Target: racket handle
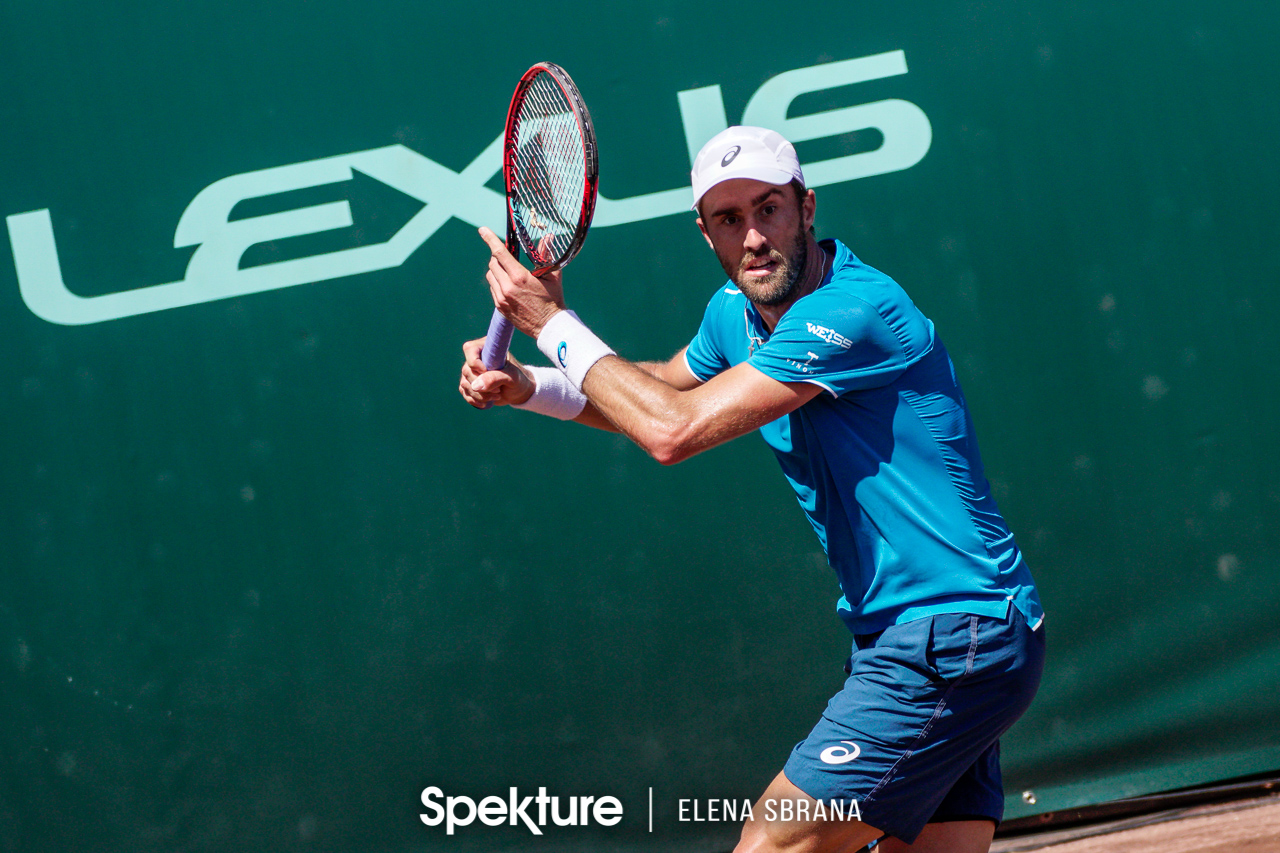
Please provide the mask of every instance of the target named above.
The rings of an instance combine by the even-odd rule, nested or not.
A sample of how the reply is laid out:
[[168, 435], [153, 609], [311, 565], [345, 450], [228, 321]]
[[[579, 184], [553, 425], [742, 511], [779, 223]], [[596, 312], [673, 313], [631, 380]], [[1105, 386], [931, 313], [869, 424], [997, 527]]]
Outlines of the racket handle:
[[[486, 370], [496, 370], [501, 368], [505, 365], [510, 344], [514, 331], [514, 327], [508, 319], [495, 309], [486, 336], [486, 340], [481, 355], [482, 362]], [[481, 408], [487, 409], [493, 407], [490, 402]]]
[[510, 344], [514, 331], [514, 326], [500, 312], [495, 309], [486, 334], [486, 341], [481, 354], [481, 360], [486, 370], [495, 370], [500, 369], [505, 365]]

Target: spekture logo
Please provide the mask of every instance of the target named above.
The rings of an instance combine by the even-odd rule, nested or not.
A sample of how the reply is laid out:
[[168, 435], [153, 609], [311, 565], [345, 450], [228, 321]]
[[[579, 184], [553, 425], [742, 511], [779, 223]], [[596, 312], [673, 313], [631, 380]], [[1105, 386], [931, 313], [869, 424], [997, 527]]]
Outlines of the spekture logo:
[[741, 146], [734, 146], [725, 154], [721, 161], [720, 165], [723, 167], [727, 167], [736, 157], [741, 150]]
[[[467, 826], [478, 820], [486, 826], [517, 825], [522, 822], [532, 835], [543, 835], [542, 828], [548, 825], [548, 816], [555, 826], [586, 826], [594, 823], [603, 826], [614, 826], [623, 818], [623, 806], [615, 796], [582, 796], [572, 797], [548, 796], [546, 787], [539, 787], [537, 795], [520, 797], [517, 786], [510, 787], [507, 799], [494, 795], [484, 797], [478, 802], [468, 796], [446, 796], [441, 788], [431, 785], [422, 791], [420, 800], [429, 813], [419, 815], [422, 822], [430, 827], [445, 823], [447, 835], [454, 835], [456, 827]], [[536, 817], [530, 814], [530, 807], [535, 805]]]

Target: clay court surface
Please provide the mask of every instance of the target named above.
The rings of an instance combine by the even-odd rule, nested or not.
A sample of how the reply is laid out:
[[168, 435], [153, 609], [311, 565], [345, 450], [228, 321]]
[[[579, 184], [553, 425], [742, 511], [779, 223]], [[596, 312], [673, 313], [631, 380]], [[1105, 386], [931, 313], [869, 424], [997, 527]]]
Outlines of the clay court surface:
[[1130, 818], [1113, 822], [996, 840], [991, 849], [993, 853], [1037, 853], [1167, 853], [1280, 853], [1280, 798], [1270, 796], [1241, 802], [1203, 806]]

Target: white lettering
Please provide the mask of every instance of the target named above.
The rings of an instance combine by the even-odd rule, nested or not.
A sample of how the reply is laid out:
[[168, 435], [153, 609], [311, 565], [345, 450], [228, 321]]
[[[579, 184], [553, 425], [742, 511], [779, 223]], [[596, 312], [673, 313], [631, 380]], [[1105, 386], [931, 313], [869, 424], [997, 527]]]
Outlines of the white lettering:
[[[91, 297], [71, 293], [63, 280], [48, 209], [8, 216], [7, 220], [22, 297], [32, 312], [50, 322], [67, 325], [87, 324], [399, 266], [431, 235], [453, 217], [501, 230], [504, 203], [500, 194], [483, 186], [501, 167], [501, 136], [458, 174], [401, 145], [397, 145], [237, 175], [217, 181], [197, 194], [180, 219], [175, 234], [175, 248], [198, 244], [182, 280]], [[242, 253], [253, 244], [353, 225], [348, 201], [232, 221], [226, 219], [238, 201], [352, 179], [353, 168], [424, 202], [424, 207], [386, 242], [242, 269], [238, 267]]]
[[490, 826], [498, 826], [506, 822], [507, 814], [507, 802], [500, 797], [496, 796], [487, 796], [480, 801], [477, 808], [478, 815], [481, 822]]
[[605, 796], [597, 799], [593, 809], [593, 817], [596, 823], [605, 826], [613, 826], [620, 822], [623, 816], [623, 806], [617, 798], [612, 796]]
[[[531, 833], [538, 835], [542, 834], [538, 826], [545, 824], [540, 805], [540, 818], [537, 826], [532, 822], [525, 810], [534, 798], [529, 796], [518, 801], [518, 789], [514, 786], [509, 789], [510, 813], [510, 825], [516, 825], [517, 819], [522, 820]], [[540, 789], [540, 794], [544, 793], [546, 789]]]
[[443, 797], [443, 791], [438, 787], [432, 786], [424, 789], [421, 795], [421, 802], [427, 809], [434, 812], [432, 817], [425, 814], [420, 815], [421, 820], [428, 826], [438, 826], [444, 819], [444, 807], [434, 799]]
[[547, 807], [551, 800], [547, 795], [545, 787], [539, 787], [538, 794], [536, 800], [538, 807], [538, 822], [541, 826], [546, 824]]
[[[400, 144], [243, 173], [218, 180], [198, 193], [178, 220], [173, 248], [195, 246], [183, 279], [84, 298], [70, 290], [63, 279], [50, 211], [43, 208], [6, 217], [21, 297], [32, 312], [53, 324], [74, 325], [95, 323], [216, 300], [397, 267], [451, 218], [501, 231], [504, 203], [502, 195], [486, 185], [501, 169], [503, 139], [500, 135], [459, 174]], [[801, 95], [907, 73], [905, 54], [901, 50], [784, 72], [765, 82], [748, 102], [741, 121], [775, 129], [796, 143], [869, 129], [879, 130], [884, 142], [875, 150], [803, 164], [808, 185], [816, 187], [909, 168], [925, 157], [933, 139], [929, 120], [918, 106], [898, 98], [788, 118], [789, 106]], [[350, 204], [343, 200], [237, 220], [229, 217], [240, 201], [352, 180], [354, 169], [423, 202], [423, 206], [387, 241], [240, 269], [245, 250], [260, 243], [354, 226]], [[598, 198], [593, 227], [625, 224], [687, 211], [692, 201], [689, 186], [621, 199]], [[719, 85], [677, 92], [686, 145], [691, 160], [705, 141], [729, 125]], [[547, 804], [538, 799], [540, 820]]]
[[[455, 797], [447, 797], [446, 803], [447, 815], [446, 834], [453, 835], [456, 826], [469, 826], [476, 818], [476, 804], [469, 796]], [[459, 818], [455, 808], [460, 805], [466, 807], [466, 818]]]
[[[876, 150], [802, 164], [808, 187], [816, 187], [903, 170], [921, 161], [931, 146], [932, 128], [925, 113], [916, 105], [898, 98], [791, 118], [786, 117], [791, 104], [800, 95], [908, 73], [904, 52], [900, 50], [785, 72], [765, 82], [747, 104], [741, 123], [773, 128], [794, 143], [842, 135], [864, 129], [879, 130], [883, 142]], [[687, 211], [693, 202], [690, 188], [683, 187], [616, 200], [599, 195], [593, 227], [623, 224]], [[702, 144], [729, 126], [719, 85], [684, 91], [677, 93], [691, 165]]]
[[806, 322], [807, 330], [812, 334], [823, 340], [837, 345], [844, 349], [848, 349], [853, 345], [853, 341], [847, 337], [829, 328], [815, 324], [811, 322]]
[[678, 804], [678, 820], [682, 822], [736, 822], [740, 820], [751, 820], [753, 816], [751, 800], [744, 799], [737, 801], [726, 799], [709, 799], [705, 801], [694, 799], [679, 799]]
[[[793, 800], [788, 799], [776, 800], [770, 799], [765, 801], [765, 819], [770, 822], [807, 821], [861, 820], [860, 806], [856, 800], [851, 800], [846, 804], [844, 800], [813, 801], [805, 799]], [[752, 817], [749, 812], [743, 817], [748, 820]]]
[[919, 162], [931, 147], [932, 129], [927, 117], [919, 107], [907, 101], [894, 99], [788, 118], [790, 105], [799, 95], [908, 73], [905, 54], [899, 50], [860, 58], [824, 64], [782, 73], [765, 82], [749, 101], [743, 115], [743, 124], [763, 126], [775, 130], [794, 143], [834, 136], [865, 129], [877, 129], [884, 140], [878, 149], [803, 165], [806, 183], [811, 188], [907, 169]]
[[551, 816], [554, 823], [559, 826], [568, 826], [577, 825], [578, 805], [578, 798], [568, 797], [568, 803], [569, 809], [567, 817], [562, 818], [560, 814], [560, 797], [552, 797], [552, 801]]
[[[453, 835], [457, 827], [468, 826], [477, 819], [487, 826], [516, 825], [522, 821], [531, 834], [543, 835], [542, 827], [546, 826], [549, 812], [551, 821], [558, 826], [588, 826], [593, 820], [601, 826], [613, 826], [620, 822], [624, 813], [622, 802], [615, 796], [598, 797], [590, 795], [563, 798], [556, 796], [548, 796], [545, 787], [539, 788], [538, 794], [520, 798], [518, 787], [510, 787], [507, 800], [495, 795], [485, 797], [478, 802], [467, 796], [445, 796], [441, 788], [433, 786], [424, 789], [419, 797], [429, 813], [419, 815], [424, 824], [431, 826], [446, 825], [446, 834]], [[538, 805], [536, 821], [531, 818], [528, 810], [533, 803]]]

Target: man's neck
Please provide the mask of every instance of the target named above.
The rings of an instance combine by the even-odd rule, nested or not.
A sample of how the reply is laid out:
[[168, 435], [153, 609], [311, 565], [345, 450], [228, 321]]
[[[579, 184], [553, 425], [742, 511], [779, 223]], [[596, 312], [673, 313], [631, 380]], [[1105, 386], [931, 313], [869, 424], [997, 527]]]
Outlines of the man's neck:
[[774, 306], [756, 306], [766, 329], [771, 333], [787, 310], [797, 301], [817, 289], [824, 277], [828, 266], [828, 255], [812, 235], [807, 235], [805, 261], [800, 283], [793, 298], [784, 303]]

